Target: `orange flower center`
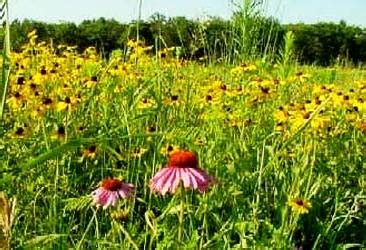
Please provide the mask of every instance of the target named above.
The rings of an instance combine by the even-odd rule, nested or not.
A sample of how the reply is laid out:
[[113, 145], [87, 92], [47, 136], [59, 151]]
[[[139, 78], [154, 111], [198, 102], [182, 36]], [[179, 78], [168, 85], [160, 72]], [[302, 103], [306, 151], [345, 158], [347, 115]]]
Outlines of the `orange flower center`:
[[111, 178], [109, 178], [104, 180], [103, 179], [101, 186], [102, 187], [110, 191], [116, 191], [120, 189], [122, 185], [122, 182], [119, 180]]
[[196, 156], [194, 153], [187, 151], [179, 151], [177, 152], [172, 154], [169, 159], [168, 165], [169, 167], [188, 168], [197, 168], [198, 166], [198, 161]]

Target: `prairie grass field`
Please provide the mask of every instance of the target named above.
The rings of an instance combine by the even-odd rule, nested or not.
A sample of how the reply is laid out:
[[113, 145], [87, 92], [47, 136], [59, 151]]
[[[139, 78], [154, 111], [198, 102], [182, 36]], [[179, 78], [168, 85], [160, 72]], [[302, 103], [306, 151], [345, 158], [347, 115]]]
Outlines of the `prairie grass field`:
[[[0, 190], [7, 194], [1, 198], [3, 221], [9, 221], [0, 238], [1, 244], [10, 244], [13, 249], [260, 249], [268, 248], [285, 249], [360, 249], [366, 245], [366, 164], [366, 71], [362, 68], [336, 66], [332, 67], [300, 66], [295, 63], [276, 63], [260, 59], [242, 61], [233, 65], [221, 62], [191, 61], [176, 57], [174, 48], [156, 51], [140, 42], [129, 40], [127, 54], [116, 50], [107, 60], [92, 47], [79, 54], [73, 46], [55, 46], [38, 40], [34, 31], [20, 52], [11, 54], [11, 73], [0, 135]], [[174, 194], [161, 195], [153, 192], [149, 186], [151, 178], [168, 163], [168, 157], [181, 150], [195, 152], [201, 168], [218, 180], [205, 192], [182, 188]], [[107, 178], [115, 178], [135, 185], [135, 192], [128, 198], [119, 200], [115, 206], [97, 207], [90, 194]]]

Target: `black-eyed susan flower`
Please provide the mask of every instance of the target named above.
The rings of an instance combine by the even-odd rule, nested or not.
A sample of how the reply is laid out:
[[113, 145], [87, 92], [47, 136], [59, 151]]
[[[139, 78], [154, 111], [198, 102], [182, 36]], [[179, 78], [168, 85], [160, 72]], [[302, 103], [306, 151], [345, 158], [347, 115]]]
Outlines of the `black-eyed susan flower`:
[[286, 109], [282, 106], [280, 106], [274, 113], [274, 117], [277, 122], [279, 123], [283, 123], [287, 122], [290, 116], [290, 115]]
[[98, 84], [98, 80], [97, 76], [94, 76], [90, 77], [91, 78], [85, 80], [85, 83], [84, 83], [87, 88], [91, 88], [95, 86], [96, 86], [97, 82]]
[[56, 108], [57, 111], [62, 111], [71, 110], [72, 105], [76, 104], [76, 99], [75, 101], [73, 97], [65, 97], [64, 100], [57, 103]]
[[200, 137], [199, 137], [195, 139], [193, 143], [193, 144], [198, 146], [202, 146], [206, 144], [206, 140], [204, 138]]
[[97, 153], [97, 149], [96, 145], [92, 145], [90, 146], [86, 149], [83, 152], [83, 157], [91, 159], [94, 159], [95, 158]]
[[60, 126], [56, 129], [58, 130], [51, 136], [52, 139], [57, 140], [64, 140], [66, 135], [66, 131], [64, 126]]
[[52, 98], [46, 96], [44, 97], [43, 98], [41, 108], [41, 110], [53, 109], [55, 105], [54, 100], [53, 102]]
[[174, 153], [179, 151], [179, 146], [175, 145], [167, 145], [163, 147], [160, 150], [160, 154], [164, 155], [168, 155], [168, 156]]
[[277, 122], [275, 126], [275, 131], [278, 132], [284, 132], [286, 129], [286, 123], [284, 122]]
[[155, 126], [153, 125], [151, 126], [150, 126], [146, 129], [146, 133], [148, 134], [152, 134], [156, 132], [157, 130], [156, 124]]
[[295, 198], [288, 201], [287, 204], [291, 209], [294, 213], [301, 214], [305, 214], [309, 212], [309, 210], [312, 206], [312, 204], [308, 200], [300, 198]]
[[141, 158], [147, 151], [147, 149], [143, 148], [139, 148], [141, 147], [133, 149], [131, 153], [130, 153], [133, 158]]
[[12, 132], [11, 132], [9, 136], [12, 138], [14, 138], [21, 139], [26, 138], [30, 136], [30, 131], [27, 125], [25, 124], [21, 126], [16, 126]]
[[19, 91], [17, 91], [11, 94], [11, 95], [6, 101], [11, 109], [14, 110], [18, 110], [22, 107], [26, 100], [26, 97]]
[[177, 95], [174, 95], [170, 96], [171, 97], [165, 99], [163, 102], [165, 105], [178, 105], [179, 103], [179, 96]]
[[301, 71], [297, 72], [295, 75], [295, 79], [301, 81], [299, 82], [304, 82], [308, 80], [311, 76], [310, 74], [307, 74]]
[[153, 107], [156, 103], [154, 99], [148, 98], [143, 98], [138, 102], [137, 107], [137, 108], [141, 109], [145, 109]]
[[120, 222], [124, 222], [128, 220], [129, 216], [129, 211], [127, 209], [123, 209], [121, 210], [113, 211], [111, 214], [112, 219], [114, 219], [116, 221]]

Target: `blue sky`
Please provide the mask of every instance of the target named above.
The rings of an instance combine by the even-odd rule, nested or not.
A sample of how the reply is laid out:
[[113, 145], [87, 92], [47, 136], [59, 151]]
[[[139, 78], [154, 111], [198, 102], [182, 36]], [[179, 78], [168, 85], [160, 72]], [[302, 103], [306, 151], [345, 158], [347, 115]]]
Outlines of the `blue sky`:
[[[86, 19], [97, 18], [103, 16], [107, 18], [114, 18], [122, 22], [126, 22], [137, 17], [137, 6], [138, 0], [9, 0], [10, 6], [10, 17], [12, 20], [16, 18], [21, 20], [26, 18], [49, 22], [70, 21], [78, 23]], [[338, 22], [343, 18], [348, 24], [359, 25], [366, 27], [366, 16], [364, 12], [366, 9], [366, 0], [267, 0], [266, 13], [276, 17], [283, 23], [290, 23], [299, 22], [312, 23], [320, 21], [331, 21]], [[226, 18], [230, 17], [233, 7], [231, 0], [143, 0], [142, 17], [145, 19], [155, 12], [159, 12], [167, 16], [186, 16], [192, 18], [202, 18], [208, 15], [219, 16]]]

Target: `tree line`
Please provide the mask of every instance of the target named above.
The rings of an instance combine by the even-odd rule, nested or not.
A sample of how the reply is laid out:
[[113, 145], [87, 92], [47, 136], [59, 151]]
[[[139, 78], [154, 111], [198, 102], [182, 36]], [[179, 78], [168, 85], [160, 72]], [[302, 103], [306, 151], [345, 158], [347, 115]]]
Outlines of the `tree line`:
[[[116, 49], [126, 49], [128, 39], [136, 39], [138, 28], [139, 38], [147, 45], [153, 45], [155, 49], [174, 47], [181, 47], [182, 56], [192, 59], [208, 58], [212, 60], [223, 59], [230, 61], [236, 58], [243, 60], [248, 58], [265, 56], [275, 59], [279, 57], [281, 49], [285, 46], [285, 34], [291, 30], [293, 34], [293, 54], [300, 63], [324, 65], [334, 64], [341, 60], [357, 64], [366, 62], [366, 28], [348, 25], [343, 21], [338, 23], [324, 22], [313, 24], [298, 24], [282, 25], [275, 19], [257, 15], [253, 16], [244, 16], [239, 13], [234, 13], [233, 17], [229, 20], [213, 17], [209, 18], [205, 21], [188, 19], [184, 17], [166, 17], [156, 12], [148, 20], [134, 21], [127, 23], [121, 23], [113, 19], [102, 18], [91, 20], [86, 20], [77, 25], [71, 22], [53, 23], [46, 23], [32, 20], [14, 21], [10, 25], [12, 50], [19, 51], [21, 47], [27, 40], [27, 34], [35, 29], [39, 40], [50, 42], [55, 45], [61, 44], [76, 45], [81, 52], [88, 47], [94, 46], [106, 56]], [[0, 36], [4, 36], [2, 30]]]

